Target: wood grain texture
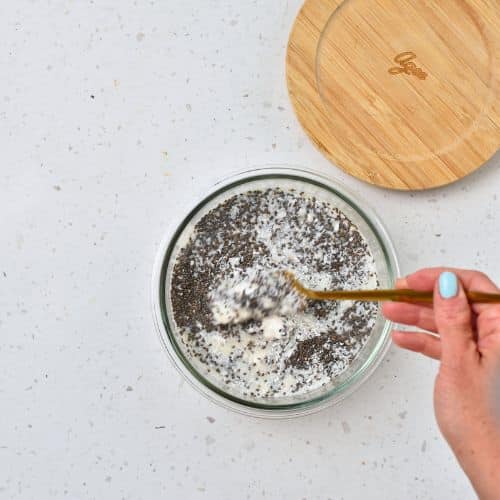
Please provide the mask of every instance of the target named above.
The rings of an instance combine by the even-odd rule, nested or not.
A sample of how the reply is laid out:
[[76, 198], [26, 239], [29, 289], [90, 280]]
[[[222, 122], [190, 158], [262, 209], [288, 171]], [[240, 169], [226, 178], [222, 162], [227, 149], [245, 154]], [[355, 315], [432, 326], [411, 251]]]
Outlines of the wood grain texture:
[[313, 141], [331, 161], [348, 173], [370, 183], [389, 188], [406, 190], [430, 188], [454, 182], [478, 168], [496, 152], [500, 145], [500, 0], [307, 0], [297, 17], [290, 36], [287, 55], [287, 78], [289, 93], [299, 121]]

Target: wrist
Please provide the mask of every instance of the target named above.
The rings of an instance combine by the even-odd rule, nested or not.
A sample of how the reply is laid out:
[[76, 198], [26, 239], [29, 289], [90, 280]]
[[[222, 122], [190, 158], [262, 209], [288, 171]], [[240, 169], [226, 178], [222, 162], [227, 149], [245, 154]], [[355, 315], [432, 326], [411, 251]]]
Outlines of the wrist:
[[498, 476], [500, 469], [500, 435], [485, 442], [477, 440], [470, 444], [461, 446], [455, 452], [458, 460], [462, 468], [469, 478], [480, 500], [498, 500], [500, 497], [500, 483]]

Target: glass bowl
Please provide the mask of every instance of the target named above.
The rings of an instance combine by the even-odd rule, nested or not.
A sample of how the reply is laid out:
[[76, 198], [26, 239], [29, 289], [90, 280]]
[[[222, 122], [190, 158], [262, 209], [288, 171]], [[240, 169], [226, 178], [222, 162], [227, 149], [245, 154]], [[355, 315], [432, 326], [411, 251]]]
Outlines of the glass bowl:
[[308, 414], [339, 402], [365, 382], [378, 366], [389, 348], [391, 323], [383, 318], [379, 306], [375, 325], [366, 343], [345, 371], [333, 378], [330, 384], [303, 395], [263, 399], [245, 399], [218, 386], [216, 381], [209, 378], [185, 353], [174, 321], [170, 297], [170, 283], [177, 254], [189, 237], [193, 227], [204, 214], [232, 195], [252, 189], [286, 186], [313, 194], [341, 210], [358, 228], [365, 239], [374, 257], [380, 288], [392, 288], [399, 271], [394, 248], [385, 229], [375, 214], [336, 181], [314, 172], [288, 167], [265, 167], [239, 173], [223, 180], [215, 185], [212, 192], [198, 202], [195, 206], [163, 241], [158, 253], [154, 268], [152, 286], [152, 302], [154, 319], [162, 344], [175, 366], [190, 384], [211, 400], [231, 409], [248, 415], [275, 418], [284, 418]]

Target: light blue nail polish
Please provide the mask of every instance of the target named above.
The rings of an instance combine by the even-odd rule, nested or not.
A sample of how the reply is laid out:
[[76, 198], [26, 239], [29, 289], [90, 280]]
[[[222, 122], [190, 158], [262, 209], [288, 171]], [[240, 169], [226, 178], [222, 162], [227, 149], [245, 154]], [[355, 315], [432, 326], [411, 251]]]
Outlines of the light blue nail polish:
[[456, 296], [458, 292], [458, 283], [457, 276], [453, 272], [445, 271], [439, 277], [439, 291], [442, 298], [447, 299], [451, 298]]

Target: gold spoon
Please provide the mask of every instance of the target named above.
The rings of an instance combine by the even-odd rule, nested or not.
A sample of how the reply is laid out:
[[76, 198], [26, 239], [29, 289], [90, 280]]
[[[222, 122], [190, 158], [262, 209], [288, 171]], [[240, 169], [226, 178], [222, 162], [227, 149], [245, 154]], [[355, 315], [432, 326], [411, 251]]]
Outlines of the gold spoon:
[[[285, 271], [285, 274], [291, 282], [294, 288], [301, 294], [312, 300], [345, 300], [368, 301], [385, 301], [408, 302], [433, 302], [433, 291], [420, 291], [409, 289], [387, 289], [365, 290], [343, 290], [321, 291], [313, 290], [305, 287], [298, 281], [292, 272]], [[465, 291], [466, 295], [469, 301], [475, 303], [500, 303], [500, 293], [488, 293], [476, 291]]]

